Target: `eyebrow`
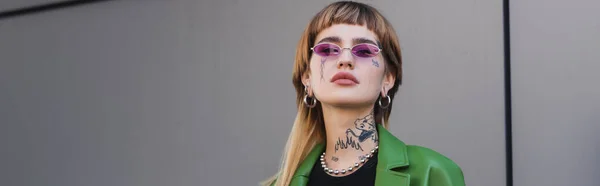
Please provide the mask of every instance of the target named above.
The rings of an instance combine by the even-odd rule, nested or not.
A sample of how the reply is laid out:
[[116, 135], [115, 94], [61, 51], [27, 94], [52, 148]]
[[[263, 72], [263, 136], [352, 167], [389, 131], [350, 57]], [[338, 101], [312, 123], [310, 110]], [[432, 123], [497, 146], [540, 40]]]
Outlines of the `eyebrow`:
[[[362, 43], [367, 43], [375, 45], [379, 47], [380, 47], [379, 42], [376, 42], [370, 39], [360, 37], [358, 38], [353, 38], [352, 40], [352, 44], [355, 45]], [[340, 38], [336, 36], [329, 36], [331, 37], [326, 37], [320, 40], [317, 44], [324, 42], [329, 42], [337, 44], [341, 44], [341, 38]]]

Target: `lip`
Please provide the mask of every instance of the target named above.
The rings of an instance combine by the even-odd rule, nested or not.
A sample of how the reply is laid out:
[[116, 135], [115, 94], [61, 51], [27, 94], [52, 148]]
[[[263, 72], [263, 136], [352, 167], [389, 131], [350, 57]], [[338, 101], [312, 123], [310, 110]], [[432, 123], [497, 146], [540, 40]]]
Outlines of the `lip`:
[[339, 85], [350, 85], [359, 84], [359, 82], [356, 78], [355, 76], [350, 73], [346, 72], [338, 72], [331, 78], [330, 82], [335, 83]]

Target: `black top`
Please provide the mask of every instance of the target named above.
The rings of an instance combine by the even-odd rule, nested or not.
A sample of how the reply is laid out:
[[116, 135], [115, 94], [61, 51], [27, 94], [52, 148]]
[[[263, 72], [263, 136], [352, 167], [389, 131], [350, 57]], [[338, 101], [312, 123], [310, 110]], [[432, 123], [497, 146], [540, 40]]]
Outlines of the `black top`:
[[317, 160], [311, 171], [309, 177], [308, 186], [325, 186], [323, 185], [332, 186], [352, 186], [354, 185], [359, 186], [363, 186], [374, 185], [375, 181], [376, 172], [377, 156], [376, 152], [363, 166], [349, 174], [347, 172], [345, 176], [339, 177], [335, 177], [330, 175], [324, 171], [319, 160]]

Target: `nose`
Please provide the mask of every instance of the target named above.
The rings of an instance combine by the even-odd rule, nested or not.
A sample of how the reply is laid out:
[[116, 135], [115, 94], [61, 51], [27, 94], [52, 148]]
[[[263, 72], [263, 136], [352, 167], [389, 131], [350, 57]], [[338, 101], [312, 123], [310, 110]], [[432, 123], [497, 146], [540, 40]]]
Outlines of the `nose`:
[[354, 60], [352, 54], [350, 50], [348, 50], [345, 52], [346, 50], [342, 49], [341, 53], [338, 59], [337, 65], [338, 69], [345, 68], [353, 69], [355, 66]]

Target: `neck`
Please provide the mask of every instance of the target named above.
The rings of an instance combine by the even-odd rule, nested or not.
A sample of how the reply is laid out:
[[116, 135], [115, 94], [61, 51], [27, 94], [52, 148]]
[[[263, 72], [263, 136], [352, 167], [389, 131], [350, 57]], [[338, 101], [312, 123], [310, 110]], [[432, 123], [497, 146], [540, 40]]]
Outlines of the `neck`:
[[358, 161], [363, 158], [378, 144], [378, 140], [376, 124], [374, 118], [373, 105], [362, 108], [351, 108], [353, 109], [328, 106], [323, 104], [323, 117], [325, 125], [326, 135], [326, 152], [325, 160], [329, 168], [339, 169], [343, 169], [351, 166]]

